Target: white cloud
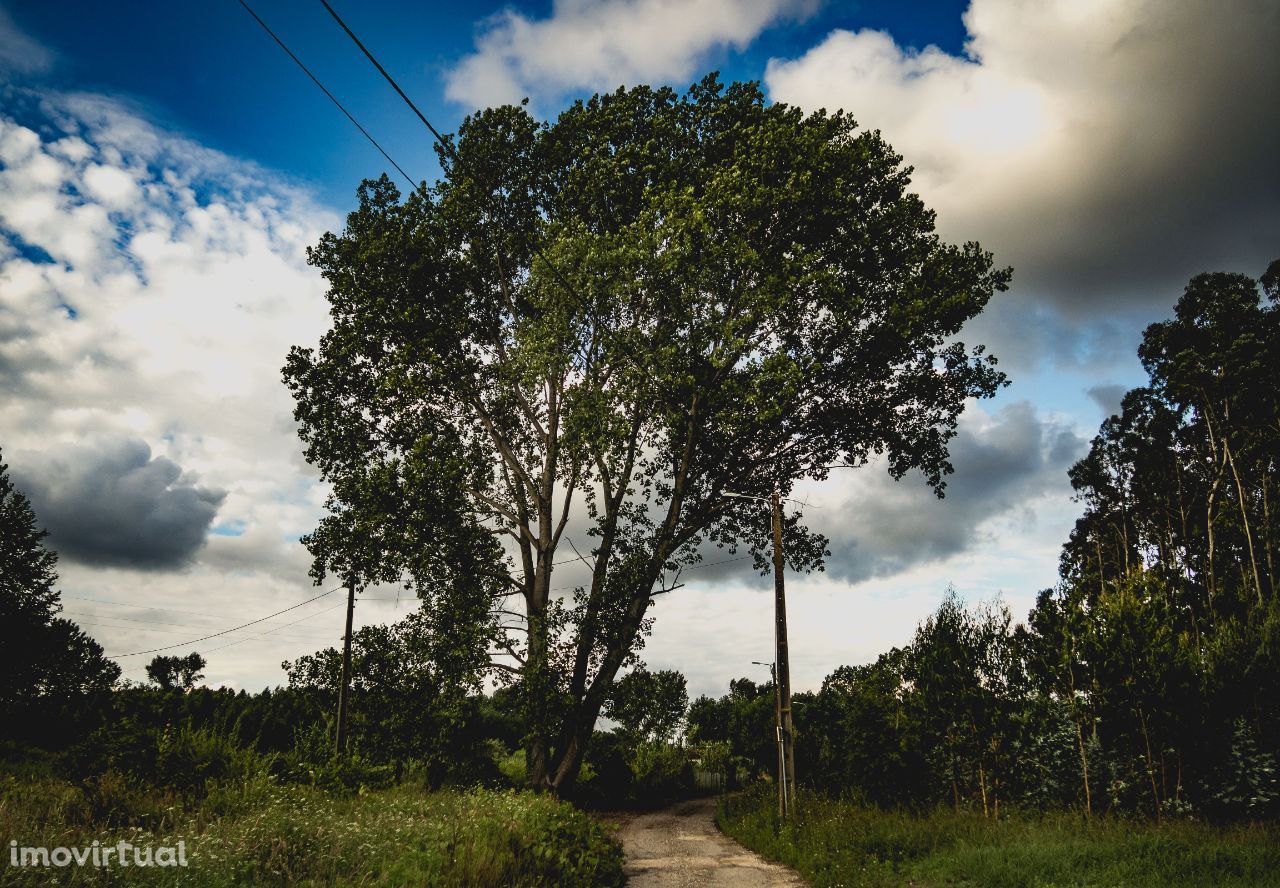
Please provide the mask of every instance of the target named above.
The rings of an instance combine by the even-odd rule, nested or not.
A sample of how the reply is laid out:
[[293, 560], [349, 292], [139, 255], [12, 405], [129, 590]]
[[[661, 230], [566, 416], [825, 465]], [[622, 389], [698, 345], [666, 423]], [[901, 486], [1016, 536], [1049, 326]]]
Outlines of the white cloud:
[[52, 65], [54, 60], [53, 54], [48, 49], [32, 39], [17, 28], [7, 10], [0, 8], [0, 73], [11, 71], [22, 73], [32, 73], [44, 71]]
[[969, 34], [965, 56], [952, 56], [932, 46], [920, 51], [904, 49], [883, 32], [837, 30], [796, 60], [772, 59], [765, 78], [772, 99], [811, 108], [844, 108], [868, 128], [879, 129], [916, 170], [915, 186], [939, 215], [939, 228], [950, 238], [978, 240], [1015, 268], [1015, 287], [1076, 318], [1104, 308], [1169, 306], [1191, 273], [1225, 267], [1259, 274], [1280, 243], [1280, 124], [1272, 111], [1280, 101], [1280, 7], [1267, 0], [1177, 3], [1144, 0], [974, 0], [964, 18]]
[[[341, 220], [276, 175], [157, 128], [119, 101], [99, 96], [45, 94], [39, 98], [27, 94], [0, 115], [0, 380], [7, 394], [0, 406], [0, 444], [16, 478], [41, 485], [50, 522], [62, 525], [66, 543], [58, 569], [68, 605], [111, 654], [165, 645], [272, 612], [317, 594], [307, 575], [309, 557], [296, 540], [316, 524], [324, 491], [302, 459], [291, 416], [292, 402], [278, 375], [290, 345], [315, 343], [328, 323], [322, 278], [305, 264], [305, 247]], [[315, 638], [337, 639], [339, 618], [249, 641], [210, 657], [209, 680], [247, 686], [281, 682], [279, 660], [316, 649], [312, 625], [335, 629]], [[132, 503], [83, 502], [79, 509], [58, 492], [73, 488], [80, 499], [102, 490]], [[119, 479], [105, 469], [120, 452], [132, 455]], [[151, 614], [85, 598], [164, 608]], [[137, 678], [147, 656], [124, 663]], [[118, 521], [138, 521], [135, 528], [112, 527], [112, 508]], [[202, 548], [199, 538], [212, 520], [214, 533]], [[180, 613], [191, 609], [216, 615], [199, 619]], [[328, 600], [288, 616], [302, 618]]]
[[574, 90], [610, 90], [625, 84], [682, 80], [691, 76], [706, 52], [719, 48], [743, 49], [765, 28], [785, 18], [807, 16], [816, 6], [814, 0], [556, 0], [550, 18], [534, 19], [508, 7], [483, 24], [476, 40], [476, 49], [447, 74], [446, 97], [472, 108], [517, 102], [525, 97], [554, 99]]

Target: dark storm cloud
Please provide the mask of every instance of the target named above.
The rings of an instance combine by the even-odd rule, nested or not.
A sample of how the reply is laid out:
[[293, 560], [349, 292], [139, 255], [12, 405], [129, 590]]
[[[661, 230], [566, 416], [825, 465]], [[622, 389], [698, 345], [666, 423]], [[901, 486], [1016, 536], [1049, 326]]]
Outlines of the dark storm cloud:
[[813, 526], [831, 539], [827, 571], [837, 578], [855, 581], [898, 573], [918, 564], [943, 559], [964, 551], [977, 542], [982, 522], [1026, 505], [1037, 496], [1064, 486], [1066, 469], [1082, 455], [1086, 443], [1070, 429], [1037, 417], [1028, 402], [1010, 405], [989, 418], [965, 420], [950, 447], [955, 473], [947, 478], [946, 498], [939, 500], [916, 473], [897, 481], [872, 465], [859, 470], [842, 508], [813, 513]]
[[1105, 417], [1109, 417], [1120, 413], [1122, 399], [1128, 390], [1125, 386], [1117, 384], [1095, 385], [1086, 390], [1086, 394], [1094, 401], [1103, 412]]
[[200, 547], [226, 493], [196, 486], [176, 463], [164, 457], [152, 458], [148, 444], [135, 439], [103, 439], [91, 444], [60, 448], [14, 461], [13, 478], [31, 499], [39, 522], [50, 531], [50, 544], [62, 558], [87, 564], [155, 570], [176, 569], [188, 564]]
[[975, 239], [1015, 270], [1011, 298], [997, 300], [973, 328], [1013, 370], [1040, 365], [1094, 366], [1128, 358], [1143, 325], [1168, 314], [1190, 276], [1205, 271], [1237, 271], [1256, 276], [1280, 253], [1280, 64], [1280, 5], [1271, 0], [1170, 3], [1165, 0], [1101, 0], [1097, 3], [972, 0], [964, 20], [970, 37], [963, 55], [900, 47], [886, 34], [837, 30], [797, 59], [771, 61], [766, 78], [772, 98], [811, 108], [848, 108], [866, 127], [880, 130], [915, 169], [914, 186], [936, 211], [943, 236], [956, 241]]

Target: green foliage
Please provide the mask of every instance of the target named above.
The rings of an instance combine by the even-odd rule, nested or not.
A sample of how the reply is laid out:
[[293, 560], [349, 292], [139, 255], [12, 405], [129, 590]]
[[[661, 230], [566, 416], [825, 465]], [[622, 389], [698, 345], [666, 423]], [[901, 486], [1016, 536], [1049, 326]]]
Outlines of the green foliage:
[[[491, 748], [485, 743], [491, 729], [500, 727], [495, 711], [485, 711], [475, 691], [476, 665], [449, 659], [435, 644], [433, 624], [421, 610], [394, 624], [367, 626], [353, 633], [348, 727], [350, 747], [372, 762], [386, 764], [413, 760], [425, 768], [430, 783], [437, 787], [448, 781], [465, 783], [492, 782], [497, 778]], [[341, 654], [334, 647], [283, 664], [291, 690], [313, 700], [325, 712], [335, 711], [341, 672]]]
[[771, 788], [763, 786], [723, 802], [718, 823], [730, 835], [765, 856], [793, 866], [814, 886], [972, 885], [1041, 888], [1064, 886], [1122, 885], [1131, 888], [1203, 888], [1280, 885], [1280, 834], [1274, 826], [1215, 827], [1185, 822], [1154, 824], [1111, 818], [1086, 819], [1074, 814], [1030, 815], [1012, 813], [993, 820], [974, 813], [941, 809], [921, 814], [896, 812], [802, 792], [796, 818], [779, 827], [776, 812], [776, 797]]
[[836, 793], [850, 793], [870, 802], [887, 806], [919, 804], [934, 790], [926, 760], [925, 739], [907, 711], [904, 665], [905, 651], [896, 648], [867, 666], [841, 667], [825, 679], [821, 691], [796, 708], [798, 770], [808, 784]]
[[603, 713], [619, 725], [619, 730], [638, 740], [670, 742], [682, 726], [688, 705], [686, 678], [675, 670], [663, 670], [653, 673], [642, 667], [638, 667], [614, 682]]
[[[1280, 454], [1280, 308], [1274, 275], [1264, 287], [1241, 275], [1201, 275], [1192, 280], [1169, 321], [1150, 326], [1139, 351], [1151, 383], [1126, 395], [1121, 413], [1105, 421], [1089, 452], [1070, 472], [1084, 511], [1062, 553], [1060, 586], [1042, 592], [1023, 627], [998, 603], [966, 607], [953, 593], [920, 625], [910, 645], [864, 666], [839, 668], [797, 711], [797, 757], [801, 780], [819, 789], [887, 807], [927, 811], [940, 804], [997, 817], [1010, 806], [1024, 810], [1077, 809], [1086, 815], [1117, 814], [1220, 820], [1270, 818], [1280, 813], [1275, 767], [1280, 759], [1280, 599], [1273, 590], [1280, 535], [1273, 526]], [[691, 734], [729, 740], [731, 719], [744, 720], [751, 706], [731, 695], [719, 701], [696, 700], [690, 712]], [[752, 738], [734, 738], [734, 752], [747, 753]]]
[[689, 793], [693, 786], [692, 765], [690, 751], [687, 747], [666, 743], [649, 741], [639, 744], [632, 758], [632, 769], [638, 789], [636, 794], [644, 801], [669, 801]]
[[1276, 755], [1261, 748], [1248, 723], [1241, 718], [1234, 726], [1230, 752], [1212, 785], [1216, 787], [1211, 802], [1228, 811], [1239, 812], [1250, 818], [1274, 817], [1280, 810], [1280, 773], [1277, 769]]
[[[690, 743], [727, 742], [735, 761], [740, 761], [751, 778], [775, 771], [777, 758], [775, 732], [775, 696], [773, 683], [759, 685], [747, 678], [731, 680], [729, 694], [719, 699], [701, 696], [690, 705], [687, 719]], [[799, 706], [795, 711], [798, 725], [804, 717]]]
[[652, 808], [689, 796], [694, 792], [693, 761], [695, 750], [682, 744], [650, 740], [639, 740], [624, 731], [596, 732], [586, 754], [582, 777], [575, 786], [572, 799], [579, 804], [597, 809]]
[[220, 781], [236, 776], [243, 777], [256, 763], [257, 756], [251, 751], [240, 750], [227, 736], [206, 730], [194, 730], [188, 727], [164, 729], [157, 744], [154, 780], [160, 786], [170, 787], [184, 794], [202, 795], [210, 782]]

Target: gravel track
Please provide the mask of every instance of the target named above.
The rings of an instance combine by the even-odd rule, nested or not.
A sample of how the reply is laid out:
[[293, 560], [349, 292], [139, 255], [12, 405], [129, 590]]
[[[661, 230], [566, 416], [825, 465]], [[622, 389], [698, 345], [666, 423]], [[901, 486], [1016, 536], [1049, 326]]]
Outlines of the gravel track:
[[625, 871], [631, 888], [706, 888], [724, 886], [731, 888], [758, 888], [763, 885], [784, 888], [802, 888], [806, 883], [791, 869], [765, 860], [719, 831], [714, 821], [716, 808], [716, 799], [698, 799], [681, 803], [659, 811], [635, 816], [624, 824], [619, 833], [626, 855]]

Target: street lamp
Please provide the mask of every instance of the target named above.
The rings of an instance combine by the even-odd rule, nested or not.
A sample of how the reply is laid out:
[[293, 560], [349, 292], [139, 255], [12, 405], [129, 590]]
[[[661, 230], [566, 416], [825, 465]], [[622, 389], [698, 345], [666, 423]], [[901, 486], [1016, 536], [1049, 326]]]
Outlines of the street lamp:
[[795, 768], [789, 673], [789, 657], [784, 580], [784, 566], [782, 544], [782, 516], [780, 495], [776, 490], [769, 498], [724, 491], [724, 497], [751, 499], [769, 502], [771, 506], [775, 592], [775, 664], [776, 726], [779, 748], [779, 815], [784, 818], [795, 807]]

